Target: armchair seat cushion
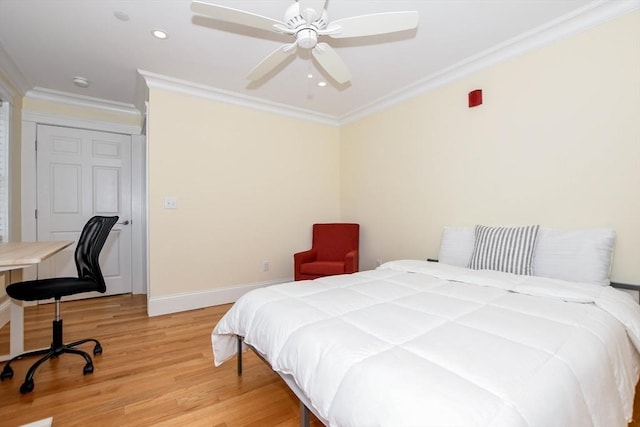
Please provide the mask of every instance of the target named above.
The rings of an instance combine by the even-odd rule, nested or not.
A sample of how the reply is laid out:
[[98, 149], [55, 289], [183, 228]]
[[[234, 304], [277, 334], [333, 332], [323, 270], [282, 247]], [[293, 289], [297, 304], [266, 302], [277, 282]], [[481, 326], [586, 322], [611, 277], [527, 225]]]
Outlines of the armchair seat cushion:
[[345, 265], [344, 261], [317, 261], [315, 262], [303, 263], [300, 267], [300, 273], [308, 275], [313, 275], [322, 276], [342, 274], [345, 272]]

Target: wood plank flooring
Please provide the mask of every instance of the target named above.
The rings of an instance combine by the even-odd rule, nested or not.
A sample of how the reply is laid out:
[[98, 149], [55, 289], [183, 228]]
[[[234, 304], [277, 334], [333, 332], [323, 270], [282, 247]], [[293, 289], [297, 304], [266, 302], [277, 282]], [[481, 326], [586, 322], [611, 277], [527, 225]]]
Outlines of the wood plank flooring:
[[[24, 395], [18, 393], [26, 372], [34, 358], [13, 363], [15, 378], [0, 383], [0, 426], [11, 427], [53, 416], [53, 427], [78, 425], [105, 426], [206, 426], [222, 427], [243, 426], [299, 426], [299, 403], [295, 396], [269, 367], [250, 351], [245, 354], [243, 377], [237, 377], [235, 362], [227, 363], [218, 368], [213, 367], [210, 338], [212, 328], [230, 306], [226, 305], [149, 318], [146, 313], [146, 295], [123, 295], [62, 303], [62, 313], [66, 343], [91, 336], [103, 342], [104, 354], [94, 357], [95, 372], [85, 376], [81, 373], [85, 362], [78, 356], [64, 355], [42, 365], [36, 374], [34, 392]], [[26, 349], [49, 346], [53, 304], [25, 308]], [[8, 348], [8, 325], [0, 330], [0, 352], [5, 353]], [[640, 415], [640, 399], [636, 398], [635, 412]], [[312, 427], [322, 426], [318, 419], [312, 418]], [[628, 427], [640, 427], [640, 422], [634, 421]], [[93, 346], [86, 344], [82, 347], [90, 352]]]
[[[42, 365], [36, 373], [34, 392], [24, 395], [18, 393], [26, 372], [35, 359], [27, 359], [13, 363], [14, 378], [0, 383], [0, 426], [11, 427], [53, 416], [53, 426], [89, 425], [128, 426], [299, 426], [299, 403], [295, 396], [269, 367], [251, 352], [245, 353], [243, 377], [237, 377], [234, 361], [214, 369], [209, 335], [213, 326], [228, 309], [229, 305], [149, 318], [146, 313], [146, 295], [124, 295], [61, 303], [65, 342], [91, 337], [99, 339], [104, 349], [104, 354], [94, 357], [94, 374], [82, 375], [83, 359], [74, 355], [64, 355]], [[46, 347], [50, 344], [53, 304], [25, 308], [25, 348]], [[0, 350], [8, 348], [8, 325], [0, 330]], [[84, 344], [85, 351], [92, 351], [92, 344]], [[313, 418], [313, 426], [323, 425]]]

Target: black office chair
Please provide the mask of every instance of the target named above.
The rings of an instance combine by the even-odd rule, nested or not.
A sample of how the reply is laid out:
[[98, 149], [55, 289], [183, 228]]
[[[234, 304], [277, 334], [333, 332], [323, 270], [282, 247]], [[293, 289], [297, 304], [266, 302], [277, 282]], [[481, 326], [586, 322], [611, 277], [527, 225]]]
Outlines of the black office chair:
[[102, 353], [102, 348], [98, 340], [92, 338], [80, 340], [69, 344], [63, 344], [63, 327], [60, 315], [60, 297], [81, 293], [95, 291], [105, 293], [106, 286], [98, 261], [99, 255], [112, 228], [118, 220], [118, 216], [94, 216], [85, 225], [80, 236], [75, 252], [75, 261], [79, 277], [65, 277], [19, 282], [8, 286], [5, 291], [11, 298], [24, 301], [34, 301], [55, 298], [55, 317], [52, 328], [52, 342], [50, 348], [41, 350], [27, 352], [13, 358], [6, 363], [0, 376], [0, 380], [13, 378], [13, 369], [9, 366], [14, 361], [27, 357], [39, 355], [44, 355], [31, 366], [20, 389], [21, 394], [30, 393], [34, 387], [33, 377], [38, 367], [47, 360], [65, 353], [77, 354], [83, 357], [86, 363], [83, 369], [83, 374], [91, 374], [94, 369], [92, 360], [88, 353], [74, 348], [79, 345], [91, 341], [95, 343], [93, 354], [97, 355]]

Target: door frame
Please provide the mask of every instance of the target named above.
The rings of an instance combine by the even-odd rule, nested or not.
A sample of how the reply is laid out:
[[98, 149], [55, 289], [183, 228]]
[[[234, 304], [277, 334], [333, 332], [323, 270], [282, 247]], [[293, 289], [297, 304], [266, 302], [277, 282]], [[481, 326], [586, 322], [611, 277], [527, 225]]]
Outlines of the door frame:
[[[81, 119], [46, 113], [22, 111], [21, 164], [21, 232], [23, 241], [37, 241], [37, 225], [35, 215], [37, 204], [37, 176], [35, 143], [38, 124], [68, 127], [125, 134], [131, 136], [132, 204], [132, 215], [131, 219], [132, 235], [132, 293], [137, 294], [148, 294], [146, 244], [144, 237], [146, 233], [146, 210], [147, 206], [146, 189], [146, 139], [142, 132], [142, 126]], [[23, 280], [33, 280], [37, 278], [37, 268], [31, 267], [23, 270]]]

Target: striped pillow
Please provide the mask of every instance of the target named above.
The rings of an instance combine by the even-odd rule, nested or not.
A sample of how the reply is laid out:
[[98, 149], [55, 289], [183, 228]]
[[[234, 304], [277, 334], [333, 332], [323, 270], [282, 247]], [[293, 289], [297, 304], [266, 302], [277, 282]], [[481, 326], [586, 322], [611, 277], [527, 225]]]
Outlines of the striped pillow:
[[533, 257], [539, 225], [516, 227], [492, 227], [476, 225], [475, 232], [475, 243], [469, 264], [469, 268], [478, 270], [483, 269], [493, 270], [522, 275], [532, 275]]

